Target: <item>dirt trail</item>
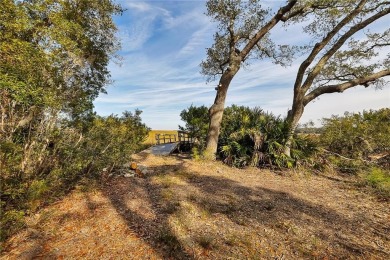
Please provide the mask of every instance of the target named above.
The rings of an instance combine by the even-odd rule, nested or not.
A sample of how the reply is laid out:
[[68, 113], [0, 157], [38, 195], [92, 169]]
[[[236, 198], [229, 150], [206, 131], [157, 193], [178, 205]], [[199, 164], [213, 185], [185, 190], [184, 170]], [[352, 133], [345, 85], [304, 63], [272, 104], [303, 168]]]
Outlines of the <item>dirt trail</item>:
[[29, 228], [10, 238], [0, 259], [30, 259], [34, 258], [51, 259], [256, 259], [294, 259], [298, 258], [319, 259], [364, 259], [390, 259], [390, 205], [363, 191], [357, 189], [353, 179], [335, 177], [294, 175], [284, 176], [267, 171], [252, 168], [244, 170], [230, 168], [219, 163], [202, 163], [179, 157], [158, 157], [145, 153], [140, 153], [133, 158], [152, 172], [146, 179], [117, 177], [110, 178], [100, 187], [86, 191], [77, 190], [59, 202], [42, 210], [28, 220]]

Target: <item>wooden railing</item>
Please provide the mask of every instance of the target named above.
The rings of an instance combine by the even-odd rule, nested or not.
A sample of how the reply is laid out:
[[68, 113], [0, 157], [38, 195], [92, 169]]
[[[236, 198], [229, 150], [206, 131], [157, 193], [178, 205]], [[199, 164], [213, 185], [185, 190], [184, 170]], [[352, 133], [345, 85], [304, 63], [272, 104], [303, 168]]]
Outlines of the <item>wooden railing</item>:
[[165, 133], [160, 134], [156, 134], [155, 139], [156, 137], [156, 144], [164, 144], [169, 143], [178, 142], [181, 144], [192, 144], [194, 141], [192, 137], [190, 137], [188, 133], [183, 131], [178, 131], [178, 133], [176, 134], [163, 134]]
[[156, 144], [163, 144], [177, 142], [177, 135], [175, 134], [156, 134]]
[[188, 132], [180, 131], [178, 131], [179, 142], [184, 144], [187, 143], [191, 143], [191, 145], [194, 141], [195, 140], [191, 137], [190, 136]]

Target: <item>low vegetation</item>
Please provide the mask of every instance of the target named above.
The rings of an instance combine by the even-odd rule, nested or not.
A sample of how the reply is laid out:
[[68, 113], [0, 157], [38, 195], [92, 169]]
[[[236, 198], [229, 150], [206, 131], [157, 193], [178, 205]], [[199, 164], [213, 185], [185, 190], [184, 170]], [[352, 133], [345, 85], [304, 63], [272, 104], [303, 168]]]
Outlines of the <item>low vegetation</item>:
[[[362, 0], [355, 6], [348, 1], [340, 5], [324, 1], [287, 1], [285, 6], [273, 15], [261, 8], [260, 1], [207, 1], [208, 15], [220, 22], [222, 34], [215, 34], [215, 43], [208, 51], [208, 58], [202, 64], [202, 73], [213, 78], [221, 76], [214, 105], [210, 108], [192, 105], [179, 114], [186, 124], [178, 129], [187, 131], [196, 141], [191, 160], [182, 156], [162, 158], [140, 151], [154, 142], [157, 131], [152, 131], [142, 122], [140, 110], [126, 111], [121, 115], [100, 116], [93, 112], [93, 102], [111, 82], [108, 66], [120, 48], [113, 16], [121, 14], [122, 8], [110, 0], [66, 1], [22, 1], [2, 0], [0, 10], [0, 240], [5, 258], [30, 259], [37, 257], [52, 258], [121, 258], [125, 257], [163, 259], [211, 259], [302, 258], [378, 258], [389, 259], [390, 252], [388, 215], [390, 194], [390, 108], [351, 113], [324, 119], [320, 129], [307, 126], [301, 131], [294, 131], [306, 105], [322, 94], [342, 91], [358, 85], [383, 87], [386, 82], [383, 78], [389, 75], [388, 58], [366, 67], [362, 65], [377, 58], [379, 47], [387, 46], [389, 30], [381, 33], [366, 33], [367, 40], [346, 42], [356, 33], [390, 12], [388, 2]], [[312, 15], [332, 21], [319, 25], [314, 19], [306, 29], [316, 40], [325, 37], [315, 45], [296, 76], [294, 104], [287, 119], [256, 108], [233, 105], [224, 109], [227, 90], [235, 75], [249, 58], [272, 57], [275, 62], [284, 64], [292, 61], [294, 49], [282, 44], [278, 52], [267, 33], [280, 21], [301, 22], [301, 15]], [[115, 170], [131, 160], [147, 165], [149, 171], [145, 178], [115, 175]], [[220, 161], [208, 161], [203, 158], [214, 159], [215, 154]], [[326, 85], [334, 80], [341, 84]], [[338, 65], [346, 59], [350, 64]]]
[[[108, 172], [113, 170], [116, 166], [120, 166], [129, 161], [131, 155], [142, 148], [141, 142], [147, 137], [148, 129], [140, 120], [141, 110], [134, 113], [126, 112], [120, 117], [112, 115], [107, 117], [92, 116], [81, 126], [70, 125], [67, 120], [58, 120], [53, 128], [43, 133], [30, 130], [29, 139], [12, 139], [1, 142], [0, 155], [2, 159], [0, 167], [2, 173], [0, 177], [1, 193], [1, 210], [0, 215], [1, 227], [0, 238], [3, 240], [24, 225], [24, 215], [28, 215], [34, 212], [43, 205], [54, 201], [69, 191], [82, 179], [96, 179], [105, 167]], [[42, 140], [43, 136], [47, 140]]]
[[266, 259], [284, 258], [289, 259], [389, 259], [389, 203], [378, 199], [361, 186], [355, 176], [325, 172], [321, 175], [302, 174], [297, 171], [284, 171], [277, 174], [273, 171], [251, 167], [240, 169], [228, 166], [221, 162], [195, 161], [183, 155], [163, 157], [142, 152], [133, 156], [133, 160], [154, 172], [145, 178], [127, 178], [115, 175], [91, 189], [77, 189], [58, 203], [45, 208], [27, 218], [27, 229], [14, 236], [5, 245], [5, 250], [2, 256], [12, 258], [33, 257], [99, 259], [132, 257], [136, 259], [150, 258], [155, 259]]
[[386, 153], [390, 153], [390, 108], [374, 111], [372, 110], [361, 113], [350, 113], [346, 112], [343, 116], [334, 116], [330, 118], [323, 119], [323, 124], [322, 133], [320, 137], [320, 142], [323, 147], [334, 153], [337, 153], [352, 159], [363, 160], [367, 160], [374, 155]]
[[384, 197], [390, 198], [390, 171], [379, 168], [373, 167], [367, 172], [362, 174], [364, 179], [365, 179], [366, 183], [374, 188], [378, 194]]
[[[323, 126], [319, 128], [304, 126], [303, 131], [299, 131], [293, 136], [291, 148], [291, 157], [286, 156], [284, 152], [284, 144], [288, 135], [288, 126], [283, 118], [264, 111], [259, 108], [252, 108], [234, 105], [225, 109], [225, 115], [222, 122], [218, 148], [219, 159], [230, 166], [241, 167], [252, 166], [278, 168], [304, 167], [309, 171], [333, 171], [361, 176], [364, 180], [379, 168], [384, 177], [377, 179], [377, 182], [386, 182], [387, 170], [389, 166], [390, 140], [390, 109], [371, 110], [360, 113], [347, 113], [343, 116], [335, 116], [323, 119]], [[201, 158], [204, 141], [207, 133], [198, 129], [205, 129], [208, 123], [206, 116], [207, 111], [204, 106], [198, 107], [192, 106], [181, 112], [182, 119], [187, 124], [181, 128], [190, 131], [194, 131], [193, 134], [202, 140], [200, 145], [195, 147], [193, 151], [195, 158]], [[378, 183], [372, 187], [381, 187], [381, 195], [386, 194], [382, 185]]]

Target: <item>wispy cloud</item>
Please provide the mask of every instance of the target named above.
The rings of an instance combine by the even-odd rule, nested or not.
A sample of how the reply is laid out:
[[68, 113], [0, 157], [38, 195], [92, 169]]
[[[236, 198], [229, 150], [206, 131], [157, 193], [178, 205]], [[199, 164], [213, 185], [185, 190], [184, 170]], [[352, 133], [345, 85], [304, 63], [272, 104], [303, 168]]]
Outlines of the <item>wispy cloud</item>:
[[164, 22], [168, 23], [172, 18], [170, 13], [167, 9], [153, 5], [150, 3], [142, 1], [120, 1], [125, 10], [124, 14], [116, 19], [119, 21], [119, 31], [118, 35], [122, 43], [122, 52], [126, 52], [135, 51], [141, 49], [153, 35], [156, 29], [160, 26], [159, 21], [162, 25]]
[[125, 3], [123, 3], [123, 7], [130, 9], [133, 9], [137, 11], [143, 12], [150, 11], [152, 8], [153, 7], [149, 4], [145, 2], [135, 1], [137, 2], [131, 1], [125, 1]]
[[[180, 120], [179, 112], [192, 104], [209, 106], [213, 103], [215, 96], [215, 83], [206, 84], [203, 76], [199, 74], [200, 69], [199, 64], [206, 56], [206, 48], [211, 46], [213, 33], [216, 28], [204, 14], [205, 9], [204, 1], [139, 1], [124, 0], [120, 1], [127, 10], [123, 16], [115, 18], [120, 31], [118, 35], [122, 40], [123, 48], [120, 53], [123, 57], [122, 67], [112, 63], [109, 67], [114, 84], [108, 88], [108, 95], [101, 95], [95, 102], [96, 111], [100, 114], [107, 115], [112, 113], [119, 114], [125, 110], [133, 110], [138, 108], [144, 111], [142, 118], [147, 125], [155, 129], [174, 129], [179, 124], [183, 124]], [[254, 107], [258, 106], [275, 114], [285, 115], [292, 102], [292, 86], [300, 61], [294, 62], [293, 66], [284, 68], [267, 61], [255, 61], [246, 69], [242, 69], [233, 80], [227, 96], [226, 105], [236, 104]], [[347, 91], [343, 94], [324, 95], [318, 100], [308, 105], [301, 121], [314, 120], [317, 124], [319, 118], [349, 111], [359, 111], [372, 108], [388, 107], [390, 103], [390, 88], [385, 89], [379, 92], [372, 89], [356, 88]], [[300, 43], [303, 37], [300, 30], [292, 28], [286, 31], [280, 26], [272, 35], [278, 43], [283, 43], [287, 39], [292, 43]], [[268, 1], [269, 5], [275, 1]]]
[[212, 29], [214, 29], [214, 26], [211, 23], [205, 24], [200, 28], [194, 32], [193, 32], [191, 36], [183, 47], [178, 51], [177, 58], [184, 57], [191, 57], [198, 53], [200, 51], [205, 52], [205, 50], [204, 45], [205, 47], [208, 42], [210, 42], [210, 38], [206, 36], [208, 36], [212, 35]]

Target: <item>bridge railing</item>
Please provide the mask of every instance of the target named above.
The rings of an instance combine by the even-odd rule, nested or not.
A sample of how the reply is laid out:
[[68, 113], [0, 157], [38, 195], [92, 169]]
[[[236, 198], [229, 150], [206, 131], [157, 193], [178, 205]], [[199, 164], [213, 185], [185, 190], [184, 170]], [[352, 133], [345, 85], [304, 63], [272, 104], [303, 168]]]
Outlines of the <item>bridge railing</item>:
[[159, 144], [163, 144], [177, 142], [177, 135], [175, 134], [156, 134], [156, 143]]
[[172, 134], [164, 133], [156, 134], [155, 139], [156, 137], [156, 144], [164, 144], [169, 143], [178, 142], [181, 144], [191, 144], [194, 142], [194, 138], [190, 137], [189, 133], [184, 131], [178, 131], [177, 134]]
[[179, 142], [184, 144], [187, 143], [192, 143], [194, 142], [194, 138], [190, 137], [189, 133], [184, 131], [178, 131], [178, 136]]

